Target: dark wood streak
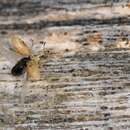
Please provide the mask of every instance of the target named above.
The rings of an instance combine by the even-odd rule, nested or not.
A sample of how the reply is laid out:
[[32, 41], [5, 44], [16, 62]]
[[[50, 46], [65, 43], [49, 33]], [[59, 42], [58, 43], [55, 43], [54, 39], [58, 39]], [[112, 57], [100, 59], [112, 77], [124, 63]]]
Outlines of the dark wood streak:
[[106, 19], [102, 20], [101, 18], [101, 20], [95, 19], [78, 19], [74, 20], [62, 21], [41, 21], [43, 20], [30, 24], [25, 23], [21, 23], [5, 24], [0, 24], [0, 29], [14, 29], [18, 30], [16, 29], [24, 30], [35, 29], [39, 30], [47, 27], [58, 27], [65, 26], [63, 27], [68, 26], [66, 27], [71, 26], [76, 26], [74, 25], [82, 26], [91, 25], [89, 26], [94, 25], [94, 26], [96, 25], [100, 26], [101, 25], [106, 25], [111, 24], [112, 26], [115, 25], [129, 25], [130, 21], [130, 19], [127, 17], [118, 17], [120, 18]]

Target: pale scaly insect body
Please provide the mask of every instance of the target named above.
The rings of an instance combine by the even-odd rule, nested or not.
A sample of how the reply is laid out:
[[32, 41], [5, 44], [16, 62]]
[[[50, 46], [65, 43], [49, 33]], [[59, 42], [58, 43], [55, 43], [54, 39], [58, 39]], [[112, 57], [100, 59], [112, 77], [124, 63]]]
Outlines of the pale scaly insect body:
[[28, 62], [27, 67], [27, 75], [30, 80], [36, 80], [40, 79], [40, 73], [39, 62], [39, 58], [35, 57], [33, 58]]
[[31, 51], [24, 41], [18, 36], [14, 36], [13, 38], [12, 36], [12, 40], [13, 48], [15, 51], [23, 56], [26, 56], [24, 57], [18, 61], [12, 69], [11, 71], [12, 75], [16, 76], [20, 76], [21, 75], [27, 71], [27, 75], [28, 79], [35, 80], [36, 80], [40, 79], [40, 75], [39, 62], [39, 58], [37, 56], [33, 56], [32, 52]]

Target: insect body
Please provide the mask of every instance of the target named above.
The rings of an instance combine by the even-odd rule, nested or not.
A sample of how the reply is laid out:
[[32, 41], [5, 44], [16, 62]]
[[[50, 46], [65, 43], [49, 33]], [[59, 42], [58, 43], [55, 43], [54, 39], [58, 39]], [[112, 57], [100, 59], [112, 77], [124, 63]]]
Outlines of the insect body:
[[27, 67], [27, 72], [28, 78], [35, 80], [33, 79], [37, 80], [40, 79], [40, 75], [39, 62], [39, 58], [38, 57], [34, 57], [28, 62]]

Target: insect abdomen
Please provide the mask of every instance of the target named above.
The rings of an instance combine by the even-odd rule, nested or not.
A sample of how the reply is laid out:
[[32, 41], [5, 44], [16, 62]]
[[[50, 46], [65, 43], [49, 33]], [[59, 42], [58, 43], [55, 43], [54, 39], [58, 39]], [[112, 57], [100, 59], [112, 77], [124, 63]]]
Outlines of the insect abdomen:
[[19, 76], [23, 74], [23, 72], [24, 74], [27, 67], [27, 64], [30, 59], [30, 57], [25, 57], [23, 58], [17, 62], [15, 66], [13, 67], [11, 71], [12, 75], [17, 76]]

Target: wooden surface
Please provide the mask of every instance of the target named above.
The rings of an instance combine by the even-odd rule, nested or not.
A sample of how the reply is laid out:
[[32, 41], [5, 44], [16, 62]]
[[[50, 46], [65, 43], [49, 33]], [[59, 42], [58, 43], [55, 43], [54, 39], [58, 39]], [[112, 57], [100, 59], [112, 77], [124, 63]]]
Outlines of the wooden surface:
[[130, 6], [127, 1], [120, 2], [118, 1], [109, 1], [101, 0], [97, 2], [85, 0], [39, 0], [4, 0], [6, 1], [0, 0], [0, 36], [1, 44], [8, 43], [11, 36], [15, 34], [21, 35], [28, 43], [32, 39], [35, 44], [33, 50], [38, 53], [41, 51], [41, 46], [40, 41], [46, 41], [46, 45], [40, 61], [41, 79], [34, 82], [25, 80], [24, 76], [18, 77], [13, 77], [10, 73], [11, 68], [14, 64], [7, 60], [5, 55], [1, 55], [0, 60], [0, 130], [130, 130], [130, 53], [129, 44], [121, 46], [119, 46], [122, 37], [127, 37], [129, 40], [130, 29], [129, 25], [130, 21], [129, 17], [130, 13]]

